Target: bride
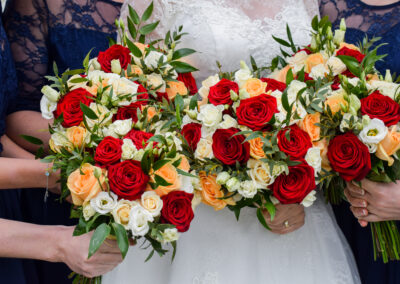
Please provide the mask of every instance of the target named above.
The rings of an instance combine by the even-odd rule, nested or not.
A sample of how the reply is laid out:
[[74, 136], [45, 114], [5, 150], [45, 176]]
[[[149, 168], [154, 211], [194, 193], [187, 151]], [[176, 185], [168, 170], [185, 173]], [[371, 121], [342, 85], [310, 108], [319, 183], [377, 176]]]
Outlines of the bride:
[[[178, 245], [177, 255], [172, 263], [169, 257], [159, 258], [156, 254], [149, 262], [143, 263], [150, 250], [143, 250], [137, 246], [131, 250], [122, 264], [103, 278], [104, 283], [117, 283], [121, 284], [136, 283], [169, 283], [173, 284], [188, 283], [294, 283], [299, 284], [360, 283], [358, 273], [350, 250], [337, 226], [330, 208], [320, 198], [312, 207], [305, 209], [300, 205], [280, 206], [272, 227], [274, 232], [266, 231], [257, 220], [255, 210], [250, 208], [243, 209], [239, 221], [235, 219], [234, 214], [227, 209], [215, 213], [211, 207], [200, 205], [196, 211], [196, 217], [187, 233], [181, 235]], [[275, 56], [280, 53], [278, 44], [272, 40], [272, 35], [285, 38], [286, 22], [291, 27], [294, 41], [301, 45], [305, 45], [310, 41], [309, 28], [312, 17], [318, 13], [318, 4], [316, 0], [156, 0], [154, 4], [154, 16], [161, 21], [157, 31], [160, 36], [170, 29], [183, 25], [184, 31], [190, 33], [182, 41], [182, 46], [195, 49], [199, 52], [190, 58], [192, 64], [200, 70], [195, 76], [199, 84], [207, 77], [218, 72], [215, 62], [218, 60], [226, 71], [238, 69], [240, 60], [248, 59], [251, 54], [260, 65], [266, 65]], [[143, 0], [125, 1], [121, 14], [122, 20], [126, 18], [129, 4], [142, 13], [150, 2]]]

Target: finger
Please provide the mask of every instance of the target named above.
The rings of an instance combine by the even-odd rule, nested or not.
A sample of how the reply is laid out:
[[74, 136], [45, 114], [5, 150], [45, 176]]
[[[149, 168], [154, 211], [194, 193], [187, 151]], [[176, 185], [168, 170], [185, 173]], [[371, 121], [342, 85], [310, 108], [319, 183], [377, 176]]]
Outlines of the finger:
[[122, 262], [122, 257], [121, 253], [96, 253], [93, 257], [88, 260], [90, 264], [109, 265], [116, 265]]
[[383, 219], [374, 214], [369, 214], [369, 215], [360, 219], [360, 221], [373, 222], [377, 222], [384, 221]]
[[350, 205], [350, 209], [356, 218], [359, 219], [359, 218], [368, 216], [369, 212], [366, 208], [362, 208], [351, 206]]
[[364, 220], [358, 220], [358, 221], [361, 226], [361, 227], [365, 227], [368, 226], [368, 222]]
[[353, 197], [348, 191], [345, 191], [345, 195], [352, 206], [357, 207], [361, 207], [366, 208], [368, 204], [366, 200], [358, 198]]
[[363, 197], [365, 194], [365, 190], [351, 183], [348, 183], [347, 187], [350, 192], [352, 196], [357, 197]]
[[101, 246], [99, 250], [100, 252], [109, 253], [116, 253], [120, 252], [120, 250], [118, 246], [116, 241], [114, 240], [112, 240], [106, 239], [102, 245]]
[[363, 179], [361, 182], [361, 187], [367, 192], [371, 193], [375, 191], [376, 191], [377, 188], [379, 188], [379, 184], [371, 181], [367, 179]]

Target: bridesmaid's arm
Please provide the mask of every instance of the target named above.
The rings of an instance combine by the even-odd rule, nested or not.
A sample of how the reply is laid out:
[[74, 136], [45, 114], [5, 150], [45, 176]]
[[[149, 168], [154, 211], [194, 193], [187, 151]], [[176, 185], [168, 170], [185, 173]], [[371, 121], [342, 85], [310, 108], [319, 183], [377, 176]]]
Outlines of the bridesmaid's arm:
[[96, 254], [89, 259], [87, 258], [90, 240], [92, 233], [81, 235], [83, 236], [73, 237], [73, 227], [57, 226], [49, 226], [37, 225], [2, 219], [0, 219], [0, 253], [0, 257], [23, 258], [43, 260], [53, 262], [63, 262], [69, 266], [72, 270], [87, 277], [93, 277], [104, 274], [110, 271], [122, 261], [122, 257], [116, 242], [108, 240], [100, 248]]
[[3, 150], [1, 154], [2, 157], [11, 158], [30, 159], [34, 160], [34, 155], [31, 153], [22, 148], [13, 141], [6, 135], [3, 135], [0, 139], [0, 143], [2, 144], [3, 148]]

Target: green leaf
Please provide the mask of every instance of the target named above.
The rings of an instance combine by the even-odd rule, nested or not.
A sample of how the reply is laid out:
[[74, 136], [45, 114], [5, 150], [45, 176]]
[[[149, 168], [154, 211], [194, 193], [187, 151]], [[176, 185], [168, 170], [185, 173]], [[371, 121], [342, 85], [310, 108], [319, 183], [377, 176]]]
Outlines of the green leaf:
[[286, 78], [286, 84], [288, 87], [290, 83], [294, 80], [294, 76], [291, 68], [290, 68], [287, 73]]
[[90, 55], [93, 49], [93, 47], [88, 53], [84, 59], [83, 61], [83, 65], [86, 70], [88, 68]]
[[152, 257], [154, 254], [155, 250], [153, 249], [145, 260], [145, 262], [149, 261]]
[[127, 44], [129, 49], [135, 57], [141, 58], [142, 56], [142, 51], [131, 41], [127, 38], [127, 40], [126, 38]]
[[312, 20], [311, 27], [312, 25], [313, 30], [318, 31], [318, 27], [319, 23], [318, 16], [315, 16]]
[[187, 63], [178, 61], [174, 61], [170, 62], [170, 65], [173, 66], [178, 73], [188, 73], [193, 72], [198, 70], [198, 69], [194, 67]]
[[337, 57], [344, 63], [351, 73], [353, 73], [355, 76], [360, 77], [361, 73], [361, 70], [359, 62], [354, 57], [342, 55], [338, 55]]
[[291, 32], [288, 23], [286, 26], [287, 36], [288, 34], [288, 39], [290, 43], [290, 46], [293, 52], [296, 53], [297, 51], [295, 45], [293, 41]]
[[193, 178], [198, 178], [198, 177], [189, 173], [178, 168], [176, 168], [176, 169], [179, 175], [180, 174], [184, 176], [187, 176]]
[[112, 226], [115, 232], [115, 234], [117, 239], [117, 243], [120, 250], [123, 258], [125, 258], [129, 248], [129, 242], [127, 232], [124, 227], [120, 224], [116, 223], [112, 223]]
[[171, 242], [172, 248], [173, 246], [173, 251], [172, 255], [171, 262], [174, 260], [176, 253], [177, 247], [177, 243], [178, 242], [175, 241]]
[[158, 184], [156, 185], [163, 186], [170, 186], [171, 184], [172, 183], [168, 183], [165, 179], [160, 176], [156, 174], [154, 177], [155, 181]]
[[70, 79], [70, 83], [76, 84], [84, 82], [86, 82], [89, 80], [86, 78], [81, 77], [79, 78], [75, 78], [71, 80]]
[[140, 19], [137, 13], [130, 4], [128, 7], [129, 7], [129, 15], [132, 20], [134, 23], [134, 24], [138, 25], [140, 23]]
[[39, 139], [35, 137], [27, 135], [20, 135], [22, 138], [31, 143], [37, 145], [43, 145], [43, 142]]
[[282, 39], [278, 38], [274, 36], [271, 37], [280, 44], [287, 47], [291, 47], [290, 43], [289, 43], [286, 41]]
[[184, 107], [184, 103], [183, 99], [181, 95], [177, 94], [174, 100], [176, 109], [178, 109], [182, 112]]
[[276, 208], [272, 202], [268, 199], [264, 205], [264, 206], [267, 210], [271, 217], [271, 220], [272, 222], [276, 214]]
[[171, 161], [167, 159], [163, 159], [165, 160], [158, 160], [158, 161], [154, 163], [153, 168], [154, 171], [156, 171], [161, 168], [169, 162]]
[[282, 99], [282, 105], [284, 109], [288, 112], [290, 111], [290, 108], [288, 98], [287, 90], [285, 90], [282, 95], [281, 101]]
[[56, 63], [54, 60], [53, 65], [53, 69], [54, 75], [58, 77], [58, 68]]
[[150, 169], [150, 163], [149, 158], [150, 150], [149, 150], [145, 152], [142, 158], [141, 163], [141, 167], [143, 171], [147, 174], [149, 173]]
[[176, 60], [180, 58], [185, 57], [196, 52], [195, 50], [187, 48], [184, 48], [177, 50], [173, 53], [172, 60]]
[[136, 39], [137, 35], [137, 30], [134, 24], [132, 19], [129, 16], [127, 19], [128, 29], [130, 34], [132, 38], [132, 39]]
[[81, 102], [80, 105], [80, 107], [85, 116], [88, 117], [88, 118], [93, 120], [98, 119], [98, 117], [96, 113], [90, 108]]
[[150, 33], [158, 26], [159, 22], [158, 20], [157, 22], [146, 25], [140, 28], [139, 33], [142, 35], [146, 35]]
[[271, 230], [267, 224], [265, 220], [264, 216], [262, 212], [262, 209], [261, 208], [257, 208], [257, 217], [259, 221], [263, 226], [265, 228], [268, 230]]
[[141, 21], [144, 22], [148, 20], [150, 18], [153, 11], [153, 2], [151, 2], [151, 4], [147, 7], [142, 16]]
[[104, 223], [103, 223], [96, 229], [90, 241], [89, 251], [88, 258], [89, 258], [94, 255], [103, 243], [109, 234], [110, 234], [111, 228], [110, 226]]
[[193, 110], [197, 108], [198, 104], [198, 95], [196, 94], [192, 96], [190, 100], [189, 107], [190, 110]]

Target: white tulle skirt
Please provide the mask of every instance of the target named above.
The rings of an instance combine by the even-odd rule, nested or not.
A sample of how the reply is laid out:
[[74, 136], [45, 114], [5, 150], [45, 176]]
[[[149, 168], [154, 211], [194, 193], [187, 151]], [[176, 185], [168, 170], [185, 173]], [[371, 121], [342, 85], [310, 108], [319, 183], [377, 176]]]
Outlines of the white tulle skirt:
[[143, 263], [149, 252], [138, 247], [131, 248], [125, 261], [111, 272], [103, 277], [103, 284], [149, 284], [168, 283], [172, 284], [189, 283], [207, 283], [234, 284], [238, 283], [299, 284], [342, 284], [360, 283], [358, 272], [350, 249], [337, 225], [330, 207], [323, 202], [321, 197], [312, 207], [306, 209], [306, 221], [304, 226], [298, 230], [288, 235], [276, 235], [263, 228], [259, 223], [255, 215], [255, 210], [250, 208], [243, 209], [238, 223], [235, 218], [234, 214], [227, 209], [215, 213], [212, 208], [202, 205], [197, 208], [196, 215], [189, 232], [182, 234], [178, 242], [178, 251], [175, 259], [172, 264], [170, 256], [160, 257], [156, 254], [149, 262]]

